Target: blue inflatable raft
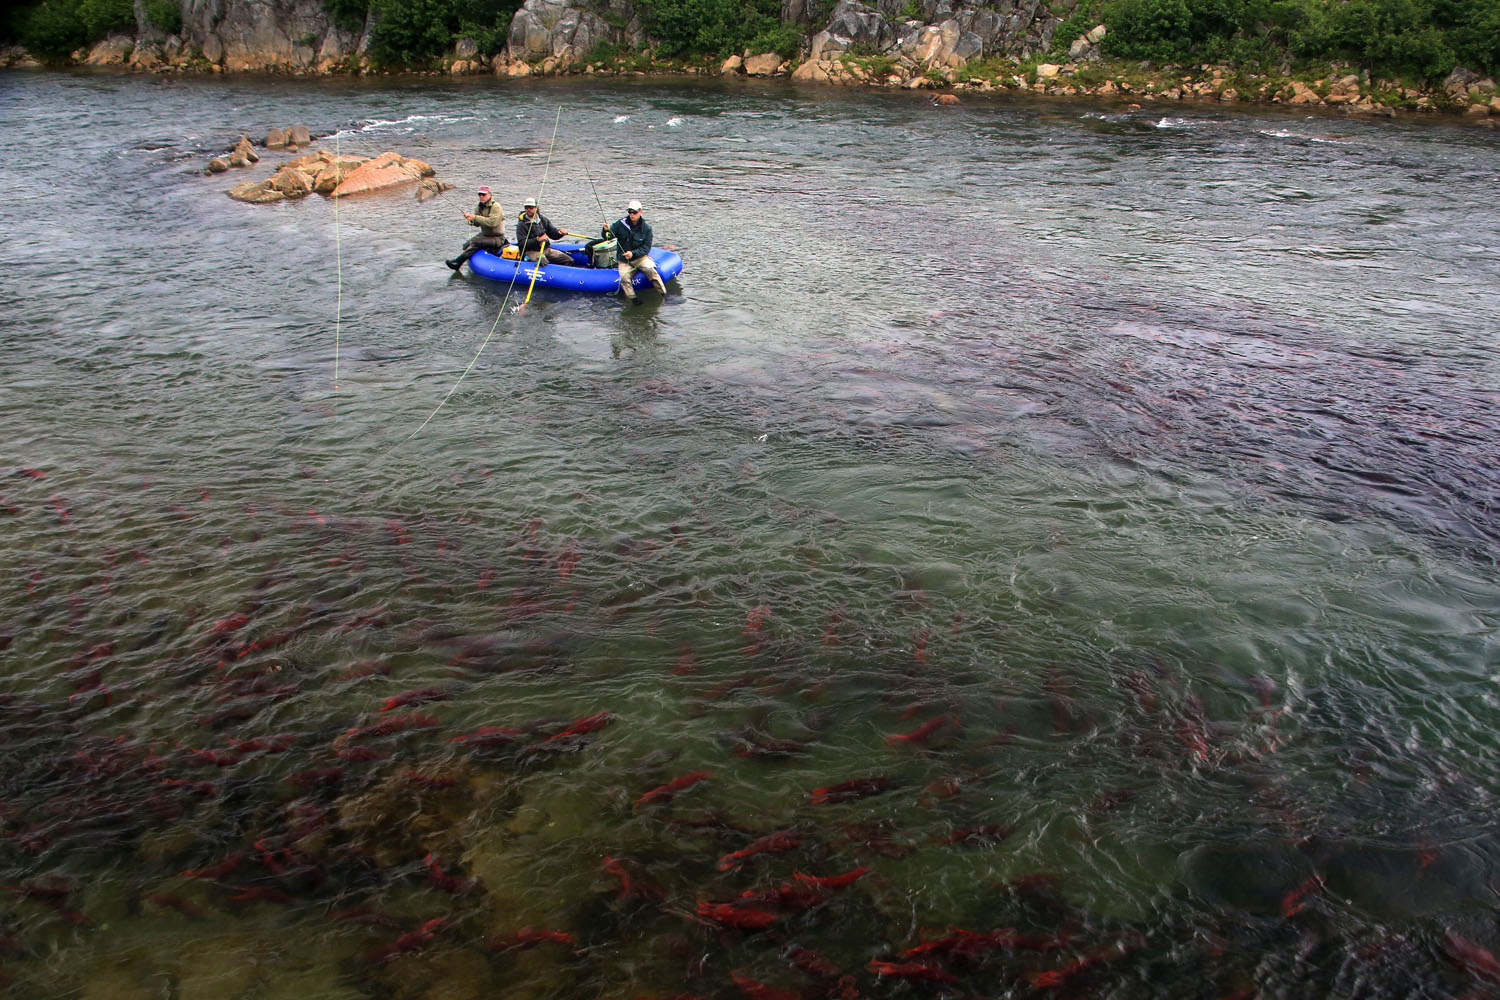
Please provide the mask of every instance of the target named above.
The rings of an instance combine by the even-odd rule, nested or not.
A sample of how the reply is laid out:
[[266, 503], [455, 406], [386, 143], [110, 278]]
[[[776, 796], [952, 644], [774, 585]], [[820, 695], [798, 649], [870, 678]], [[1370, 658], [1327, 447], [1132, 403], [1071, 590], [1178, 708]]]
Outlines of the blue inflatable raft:
[[[596, 268], [585, 266], [589, 259], [586, 244], [556, 244], [554, 248], [568, 253], [580, 266], [570, 266], [554, 263], [541, 266], [529, 261], [511, 260], [484, 250], [475, 251], [468, 263], [473, 273], [485, 278], [510, 284], [524, 290], [530, 287], [534, 271], [536, 286], [553, 289], [602, 293], [615, 292], [620, 285], [616, 267]], [[669, 250], [653, 249], [648, 253], [655, 262], [660, 276], [664, 282], [672, 280], [681, 272], [684, 264], [679, 254]], [[635, 271], [633, 283], [635, 289], [644, 290], [650, 286], [649, 278], [643, 272]]]

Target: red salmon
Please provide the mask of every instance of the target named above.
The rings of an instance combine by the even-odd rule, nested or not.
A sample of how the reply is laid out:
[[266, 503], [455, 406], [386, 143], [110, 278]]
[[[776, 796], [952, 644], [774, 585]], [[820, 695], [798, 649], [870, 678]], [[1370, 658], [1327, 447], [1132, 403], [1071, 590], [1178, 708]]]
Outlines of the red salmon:
[[367, 953], [364, 959], [371, 964], [381, 964], [401, 954], [421, 950], [436, 936], [436, 932], [447, 923], [447, 918], [439, 917], [428, 921], [416, 929], [401, 935], [391, 942]]
[[816, 788], [811, 793], [812, 802], [818, 804], [851, 801], [880, 794], [889, 789], [890, 783], [889, 779], [882, 777], [870, 777], [872, 778], [855, 779], [835, 785]]
[[612, 719], [611, 713], [607, 711], [602, 711], [576, 720], [563, 730], [548, 738], [555, 740], [588, 733], [604, 728]]
[[711, 778], [711, 772], [699, 770], [693, 770], [643, 794], [635, 803], [638, 806], [652, 803], [669, 801], [682, 791], [698, 783]]
[[758, 930], [768, 927], [780, 918], [775, 914], [755, 907], [733, 903], [715, 903], [699, 900], [696, 910], [698, 914], [722, 926]]
[[1500, 962], [1492, 952], [1470, 941], [1457, 933], [1449, 932], [1443, 943], [1444, 952], [1460, 966], [1480, 979], [1494, 983], [1500, 983]]
[[578, 943], [575, 935], [565, 931], [527, 926], [513, 933], [491, 937], [486, 943], [491, 950], [498, 951], [515, 950], [533, 947], [545, 941], [574, 946]]
[[939, 730], [951, 723], [956, 724], [956, 720], [945, 714], [930, 719], [910, 732], [893, 734], [887, 737], [887, 744], [894, 746], [902, 743], [913, 744], [923, 744]]
[[1314, 875], [1287, 893], [1283, 896], [1282, 907], [1284, 916], [1290, 917], [1306, 909], [1306, 898], [1320, 888], [1325, 881], [1322, 875]]
[[753, 841], [742, 849], [726, 854], [719, 859], [717, 866], [720, 871], [727, 871], [736, 867], [747, 858], [762, 853], [783, 853], [799, 846], [803, 840], [803, 835], [792, 830], [785, 830], [772, 833]]
[[731, 974], [731, 978], [749, 1000], [801, 1000], [801, 995], [794, 991], [776, 989], [736, 972]]
[[957, 977], [943, 969], [921, 963], [911, 962], [899, 963], [871, 959], [870, 968], [880, 975], [912, 980], [947, 983], [957, 982]]
[[799, 871], [794, 873], [795, 879], [803, 884], [823, 888], [844, 888], [868, 873], [868, 867], [862, 865], [845, 873], [832, 876], [815, 876], [806, 874]]
[[438, 719], [432, 715], [413, 713], [391, 716], [384, 720], [366, 726], [353, 728], [347, 731], [338, 738], [337, 742], [344, 743], [367, 736], [384, 735], [415, 729], [434, 728], [439, 724]]
[[490, 727], [483, 727], [471, 733], [450, 738], [449, 741], [465, 746], [490, 747], [510, 745], [518, 740], [522, 734], [520, 730], [510, 728]]
[[433, 687], [409, 690], [386, 699], [381, 705], [380, 712], [386, 712], [398, 707], [428, 703], [435, 701], [444, 700], [449, 697], [448, 693], [442, 689]]

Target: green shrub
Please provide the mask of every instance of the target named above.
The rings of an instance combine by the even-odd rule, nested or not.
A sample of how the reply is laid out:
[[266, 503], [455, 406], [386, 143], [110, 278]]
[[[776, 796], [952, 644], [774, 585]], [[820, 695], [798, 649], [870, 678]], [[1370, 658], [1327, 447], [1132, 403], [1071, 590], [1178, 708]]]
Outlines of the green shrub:
[[803, 33], [793, 25], [778, 23], [775, 27], [762, 31], [747, 42], [745, 47], [753, 52], [774, 52], [785, 59], [794, 58], [802, 47]]
[[884, 77], [896, 71], [897, 62], [893, 57], [882, 55], [873, 55], [857, 57], [853, 60], [859, 65], [871, 76], [877, 78]]
[[83, 23], [85, 32], [91, 42], [98, 41], [110, 33], [134, 35], [136, 27], [132, 0], [80, 0], [78, 7], [79, 16]]
[[1056, 54], [1066, 54], [1073, 41], [1099, 23], [1101, 19], [1101, 4], [1096, 2], [1084, 4], [1069, 17], [1058, 25], [1054, 32], [1051, 53]]
[[599, 42], [583, 55], [582, 60], [583, 65], [599, 64], [610, 66], [614, 65], [622, 57], [622, 47], [616, 42]]
[[65, 60], [71, 52], [88, 43], [88, 34], [75, 5], [64, 0], [45, 0], [31, 8], [21, 20], [18, 40], [28, 51], [44, 61], [51, 62]]
[[370, 10], [373, 15], [369, 49], [370, 58], [378, 66], [424, 68], [435, 65], [460, 37], [473, 37], [484, 54], [491, 54], [503, 46], [513, 15], [520, 6], [520, 0], [371, 0]]
[[659, 54], [667, 58], [720, 57], [751, 47], [751, 42], [763, 36], [774, 38], [781, 47], [787, 44], [780, 20], [780, 0], [637, 0], [644, 30], [656, 41]]
[[1110, 0], [1105, 9], [1105, 20], [1109, 29], [1100, 47], [1108, 54], [1122, 59], [1147, 60], [1159, 64], [1187, 61], [1191, 58], [1199, 39], [1194, 32], [1193, 0]]
[[959, 69], [957, 79], [961, 82], [967, 82], [971, 80], [983, 80], [992, 81], [1007, 80], [1018, 72], [1018, 64], [1012, 59], [1002, 56], [991, 56], [981, 59], [971, 60]]
[[135, 34], [135, 10], [129, 0], [43, 0], [9, 9], [0, 25], [0, 41], [22, 46], [38, 58], [53, 63], [66, 60], [75, 50], [91, 45], [109, 34]]
[[1433, 0], [1349, 0], [1336, 5], [1313, 4], [1306, 19], [1292, 37], [1292, 49], [1298, 56], [1310, 60], [1346, 60], [1382, 73], [1425, 79], [1444, 75], [1454, 67], [1457, 57], [1446, 41], [1444, 30], [1435, 22]]
[[1351, 64], [1377, 74], [1434, 80], [1460, 64], [1483, 73], [1500, 71], [1500, 0], [1106, 0], [1103, 17], [1110, 30], [1103, 43], [1104, 51], [1115, 58], [1167, 63], [1222, 62], [1237, 66], [1266, 68], [1290, 57], [1306, 66], [1335, 61]]
[[180, 34], [182, 27], [181, 9], [176, 0], [144, 0], [143, 11], [146, 22], [164, 34], [171, 35]]
[[5, 20], [4, 41], [21, 45], [34, 55], [47, 62], [64, 62], [74, 50], [91, 45], [112, 33], [133, 34], [136, 26], [131, 0], [44, 0], [10, 10]]
[[1500, 74], [1500, 0], [1466, 0], [1453, 4], [1453, 23], [1447, 34], [1447, 39], [1460, 65], [1492, 75]]
[[361, 31], [365, 24], [370, 5], [369, 0], [321, 0], [323, 9], [328, 12], [334, 24], [345, 31], [356, 32]]

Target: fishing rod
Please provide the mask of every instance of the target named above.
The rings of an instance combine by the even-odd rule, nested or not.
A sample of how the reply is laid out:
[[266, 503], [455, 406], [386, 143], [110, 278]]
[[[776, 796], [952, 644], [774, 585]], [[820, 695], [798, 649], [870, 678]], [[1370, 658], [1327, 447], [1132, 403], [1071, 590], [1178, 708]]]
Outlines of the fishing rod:
[[609, 219], [602, 206], [602, 202], [599, 198], [597, 191], [586, 163], [581, 161], [600, 212], [603, 225], [603, 230], [607, 232], [609, 225]]
[[[537, 278], [545, 261], [547, 248], [545, 233], [540, 243], [537, 259], [533, 264], [531, 279], [525, 300], [516, 307], [516, 312], [522, 312], [529, 303]], [[560, 121], [561, 107], [559, 106], [554, 126], [554, 130], [544, 166], [544, 173], [538, 194], [535, 199], [536, 204], [541, 205], [550, 169], [550, 162]], [[525, 260], [525, 249], [522, 245], [518, 250], [518, 259]], [[519, 238], [519, 220], [517, 234]]]

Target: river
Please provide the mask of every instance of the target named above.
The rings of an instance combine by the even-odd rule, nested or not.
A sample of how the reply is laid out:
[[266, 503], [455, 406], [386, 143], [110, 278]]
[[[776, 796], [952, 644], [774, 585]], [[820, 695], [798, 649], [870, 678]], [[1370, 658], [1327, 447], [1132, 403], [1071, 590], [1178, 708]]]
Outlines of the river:
[[[921, 95], [723, 81], [298, 81], [11, 73], [0, 76], [0, 275], [5, 373], [0, 395], [0, 979], [25, 998], [161, 998], [1096, 997], [1487, 997], [1496, 986], [1500, 498], [1500, 143], [1493, 131], [1419, 119], [1371, 120], [1212, 105], [1126, 106], [975, 96], [941, 109]], [[480, 183], [513, 215], [526, 195], [565, 228], [588, 233], [636, 198], [684, 274], [642, 305], [538, 291], [532, 296], [447, 268]], [[456, 190], [243, 206], [223, 192], [281, 158], [226, 176], [202, 171], [241, 134], [301, 123], [338, 151], [426, 159]]]

